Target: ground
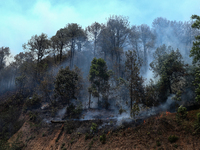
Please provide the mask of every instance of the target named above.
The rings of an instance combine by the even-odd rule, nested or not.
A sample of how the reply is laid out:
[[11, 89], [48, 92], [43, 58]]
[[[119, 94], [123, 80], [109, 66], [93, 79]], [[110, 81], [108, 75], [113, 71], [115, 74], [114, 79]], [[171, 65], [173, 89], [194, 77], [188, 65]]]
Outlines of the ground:
[[[35, 123], [31, 121], [27, 118], [23, 125], [18, 132], [13, 135], [8, 141], [10, 146], [17, 147], [24, 150], [63, 150], [74, 149], [78, 150], [99, 149], [106, 150], [131, 149], [142, 150], [146, 149], [151, 150], [157, 149], [162, 150], [162, 149], [166, 150], [179, 149], [193, 150], [200, 149], [200, 133], [196, 132], [195, 131], [193, 126], [196, 119], [196, 115], [200, 110], [195, 110], [189, 111], [187, 118], [183, 120], [177, 121], [176, 117], [176, 113], [163, 112], [156, 116], [149, 117], [145, 120], [139, 120], [134, 121], [124, 124], [117, 126], [114, 120], [104, 120], [72, 121], [68, 121], [65, 123]], [[171, 143], [168, 138], [173, 135], [177, 136], [177, 141], [175, 140]], [[105, 133], [105, 143], [102, 141], [100, 141], [100, 137]], [[92, 123], [95, 123], [97, 126], [95, 131], [95, 127], [91, 130]], [[101, 126], [103, 128], [98, 128]]]

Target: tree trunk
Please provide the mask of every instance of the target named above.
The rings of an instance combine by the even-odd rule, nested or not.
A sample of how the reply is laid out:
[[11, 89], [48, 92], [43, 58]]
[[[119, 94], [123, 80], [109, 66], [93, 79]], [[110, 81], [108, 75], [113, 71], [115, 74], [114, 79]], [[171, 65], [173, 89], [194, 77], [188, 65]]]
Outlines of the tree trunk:
[[97, 32], [95, 32], [95, 36], [94, 47], [94, 58], [96, 55], [95, 53], [96, 49], [96, 42], [97, 44], [96, 40]]
[[89, 108], [90, 108], [91, 96], [91, 91], [89, 94]]

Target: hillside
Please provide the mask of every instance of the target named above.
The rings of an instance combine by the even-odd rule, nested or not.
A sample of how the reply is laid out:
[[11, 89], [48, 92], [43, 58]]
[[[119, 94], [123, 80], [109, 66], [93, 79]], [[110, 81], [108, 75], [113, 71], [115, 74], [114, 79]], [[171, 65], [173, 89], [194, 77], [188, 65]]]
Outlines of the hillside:
[[[42, 150], [46, 150], [53, 149], [51, 150], [78, 149], [82, 150], [85, 149], [103, 149], [107, 150], [112, 149], [160, 149], [170, 150], [175, 149], [198, 149], [200, 146], [199, 140], [200, 138], [200, 134], [197, 132], [196, 134], [193, 126], [197, 118], [195, 117], [200, 110], [198, 109], [189, 111], [186, 119], [177, 121], [176, 117], [176, 113], [164, 112], [156, 116], [153, 116], [144, 120], [137, 120], [136, 123], [126, 123], [116, 127], [115, 121], [107, 120], [111, 125], [113, 122], [113, 126], [109, 127], [106, 126], [100, 129], [93, 133], [90, 132], [91, 130], [92, 123], [97, 123], [97, 128], [104, 122], [101, 120], [75, 121], [68, 121], [64, 124], [60, 123], [42, 123], [38, 124], [30, 121], [28, 116], [26, 116], [26, 120], [23, 125], [18, 132], [13, 135], [8, 141], [13, 148], [17, 149], [30, 150], [35, 149]], [[168, 139], [170, 135], [174, 135], [177, 137], [177, 141], [173, 140], [171, 144]], [[105, 143], [103, 141], [99, 141], [104, 132], [106, 136]]]

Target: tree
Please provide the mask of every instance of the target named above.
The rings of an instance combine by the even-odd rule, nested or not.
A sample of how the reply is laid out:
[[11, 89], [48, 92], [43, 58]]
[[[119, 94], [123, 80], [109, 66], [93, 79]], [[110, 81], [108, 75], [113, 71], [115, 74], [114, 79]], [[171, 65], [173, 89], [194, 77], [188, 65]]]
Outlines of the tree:
[[102, 25], [101, 28], [102, 28], [97, 40], [98, 42], [99, 47], [101, 47], [101, 52], [103, 52], [104, 57], [103, 57], [106, 62], [107, 60], [107, 56], [111, 56], [112, 61], [113, 59], [113, 48], [111, 44], [112, 39], [110, 35], [111, 35], [111, 34], [108, 28], [104, 25]]
[[[128, 82], [129, 91], [130, 99], [131, 117], [133, 113], [134, 115], [135, 113], [135, 111], [139, 111], [138, 108], [139, 103], [141, 103], [144, 91], [143, 90], [143, 79], [141, 75], [140, 77], [140, 68], [142, 64], [142, 63], [139, 58], [138, 60], [137, 54], [135, 50], [132, 51], [128, 50], [130, 51], [126, 52], [126, 59], [125, 66], [126, 78]], [[135, 109], [132, 108], [134, 107]]]
[[72, 24], [69, 24], [65, 27], [66, 31], [66, 36], [69, 42], [70, 50], [70, 68], [73, 68], [74, 64], [75, 47], [75, 44], [78, 44], [79, 50], [79, 52], [81, 47], [80, 45], [80, 41], [86, 39], [86, 35], [84, 31], [79, 25], [75, 23], [70, 23]]
[[154, 75], [155, 78], [159, 76], [160, 78], [158, 83], [159, 87], [160, 94], [163, 98], [164, 96], [163, 100], [166, 100], [168, 91], [171, 94], [175, 92], [176, 91], [172, 91], [172, 85], [180, 81], [185, 74], [185, 67], [184, 63], [182, 59], [182, 56], [178, 49], [175, 52], [172, 47], [166, 47], [165, 45], [161, 45], [163, 46], [158, 47], [155, 52], [154, 55], [154, 61], [150, 63], [150, 66], [153, 71]]
[[66, 100], [68, 105], [69, 105], [71, 99], [77, 99], [76, 94], [78, 94], [78, 85], [77, 87], [79, 80], [79, 76], [77, 72], [74, 71], [76, 70], [70, 70], [68, 65], [67, 67], [63, 69], [63, 68], [60, 69], [56, 77], [55, 84], [55, 96], [62, 99], [62, 101]]
[[27, 44], [23, 44], [23, 46], [24, 50], [28, 50], [34, 54], [36, 54], [37, 58], [37, 63], [39, 64], [41, 61], [44, 55], [47, 54], [47, 50], [49, 47], [50, 43], [48, 39], [47, 40], [47, 35], [43, 33], [39, 36], [35, 35], [36, 36], [32, 36], [30, 40], [29, 40]]
[[[195, 37], [196, 41], [194, 43], [193, 41], [193, 46], [190, 52], [190, 57], [193, 57], [193, 63], [196, 67], [195, 80], [194, 84], [196, 87], [195, 91], [196, 95], [195, 100], [199, 102], [200, 100], [200, 68], [199, 70], [200, 62], [200, 52], [199, 54], [200, 50], [200, 35], [198, 35]], [[200, 27], [200, 16], [196, 15], [192, 15], [192, 17], [190, 18], [195, 19], [195, 21], [192, 25], [192, 28], [198, 29], [199, 31]]]
[[96, 56], [96, 52], [97, 42], [97, 37], [99, 36], [101, 29], [101, 24], [100, 24], [97, 22], [94, 23], [90, 26], [87, 27], [87, 30], [91, 39], [94, 40], [94, 58]]
[[107, 70], [107, 66], [105, 61], [101, 58], [97, 59], [98, 58], [94, 58], [91, 63], [89, 75], [89, 80], [91, 83], [91, 87], [89, 89], [89, 93], [92, 89], [93, 96], [98, 97], [98, 107], [99, 105], [99, 99], [101, 93], [102, 95], [108, 91], [109, 90], [109, 86], [108, 82], [109, 78], [109, 74]]
[[109, 17], [107, 22], [106, 25], [102, 25], [102, 28], [98, 38], [99, 44], [104, 55], [104, 59], [106, 60], [109, 58], [112, 64], [111, 65], [115, 67], [115, 72], [117, 75], [118, 76], [122, 76], [121, 63], [122, 58], [121, 57], [123, 53], [123, 48], [127, 46], [128, 45], [127, 42], [128, 36], [130, 32], [129, 28], [129, 24], [128, 17], [114, 15]]
[[[194, 64], [198, 64], [199, 66], [200, 54], [199, 52], [200, 48], [200, 35], [198, 35], [195, 37], [196, 41], [194, 43], [193, 41], [193, 46], [191, 51], [190, 52], [190, 57], [193, 57], [193, 62]], [[197, 20], [192, 24], [192, 28], [195, 28], [199, 30], [200, 28], [200, 16], [195, 15], [191, 15], [193, 16], [190, 18], [195, 19]]]
[[156, 36], [156, 40], [159, 45], [158, 46], [162, 45], [167, 42], [167, 31], [169, 30], [170, 22], [170, 21], [165, 18], [159, 17], [155, 19], [154, 18], [152, 25], [154, 33]]
[[[110, 31], [111, 31], [113, 52], [115, 56], [117, 65], [118, 65], [118, 68], [116, 72], [118, 72], [118, 76], [121, 76], [120, 71], [121, 73], [121, 54], [123, 53], [123, 49], [126, 45], [127, 47], [126, 42], [128, 41], [126, 41], [130, 32], [129, 27], [129, 22], [127, 17], [121, 16], [112, 16], [108, 19], [107, 26]], [[113, 61], [113, 58], [112, 59]]]
[[19, 76], [15, 78], [15, 83], [17, 87], [18, 87], [20, 92], [23, 94], [24, 88], [27, 81], [26, 76], [24, 75], [20, 76]]
[[34, 86], [36, 82], [35, 83], [36, 78], [34, 78], [36, 66], [33, 61], [34, 59], [34, 57], [32, 53], [30, 52], [21, 52], [15, 56], [14, 57], [14, 63], [13, 61], [10, 65], [14, 68], [12, 69], [15, 70], [14, 76], [15, 80], [15, 84], [19, 89], [21, 93], [25, 93], [26, 90], [27, 92], [29, 88], [31, 92], [32, 91], [33, 91], [32, 87]]
[[60, 39], [55, 35], [56, 36], [52, 36], [50, 40], [50, 44], [51, 44], [52, 51], [54, 58], [54, 63], [57, 64], [55, 63], [59, 60], [58, 55], [60, 55], [60, 63], [62, 59], [62, 53], [63, 45], [61, 49], [61, 46], [59, 44], [62, 42], [58, 40]]
[[195, 39], [195, 34], [198, 33], [196, 29], [194, 28], [192, 28], [193, 21], [186, 21], [188, 22], [184, 22], [183, 26], [183, 30], [184, 32], [182, 36], [182, 41], [185, 45], [185, 58], [183, 59], [188, 59], [189, 54], [192, 46], [192, 41], [196, 40]]
[[10, 51], [9, 47], [1, 47], [0, 50], [0, 70], [4, 68], [6, 64], [5, 60], [7, 59], [5, 58], [8, 58], [10, 54]]
[[55, 36], [52, 40], [57, 43], [58, 48], [57, 46], [57, 48], [59, 52], [60, 58], [60, 63], [62, 60], [63, 50], [65, 46], [68, 42], [69, 39], [68, 39], [66, 35], [67, 33], [66, 28], [60, 28], [62, 29], [58, 30]]
[[145, 66], [145, 71], [147, 71], [148, 67], [147, 69], [148, 65], [148, 59], [147, 55], [149, 51], [150, 52], [149, 50], [154, 47], [155, 37], [151, 30], [149, 26], [145, 24], [141, 24], [143, 25], [139, 26], [140, 36], [141, 42], [143, 46], [143, 52], [144, 50], [143, 58], [144, 62], [143, 62]]
[[133, 48], [134, 49], [136, 50], [138, 57], [140, 57], [139, 53], [140, 43], [141, 43], [140, 34], [139, 27], [137, 26], [132, 26], [130, 30], [129, 39], [129, 41]]

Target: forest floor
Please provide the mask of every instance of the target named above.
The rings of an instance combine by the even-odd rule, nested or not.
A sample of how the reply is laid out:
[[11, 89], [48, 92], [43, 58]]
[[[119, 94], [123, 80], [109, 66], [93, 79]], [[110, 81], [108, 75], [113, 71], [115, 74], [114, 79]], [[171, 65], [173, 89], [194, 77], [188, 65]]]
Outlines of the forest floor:
[[[176, 117], [176, 113], [163, 112], [156, 116], [150, 117], [145, 120], [139, 120], [135, 123], [136, 122], [130, 122], [127, 124], [119, 126], [115, 126], [116, 122], [111, 120], [107, 120], [106, 123], [111, 126], [104, 125], [106, 121], [99, 120], [77, 121], [68, 121], [65, 123], [34, 123], [27, 118], [23, 125], [8, 141], [10, 146], [21, 149], [26, 150], [66, 150], [70, 149], [77, 150], [95, 150], [99, 149], [106, 150], [110, 150], [114, 149], [117, 150], [121, 149], [125, 150], [131, 149], [142, 150], [146, 149], [151, 150], [171, 150], [175, 149], [190, 150], [196, 150], [200, 149], [200, 132], [195, 132], [194, 128], [193, 126], [197, 118], [196, 116], [200, 109], [195, 110], [188, 111], [187, 119], [177, 121]], [[174, 137], [171, 142], [169, 140], [170, 135]], [[94, 122], [98, 127], [93, 126]], [[101, 128], [97, 128], [100, 126], [102, 126]]]

